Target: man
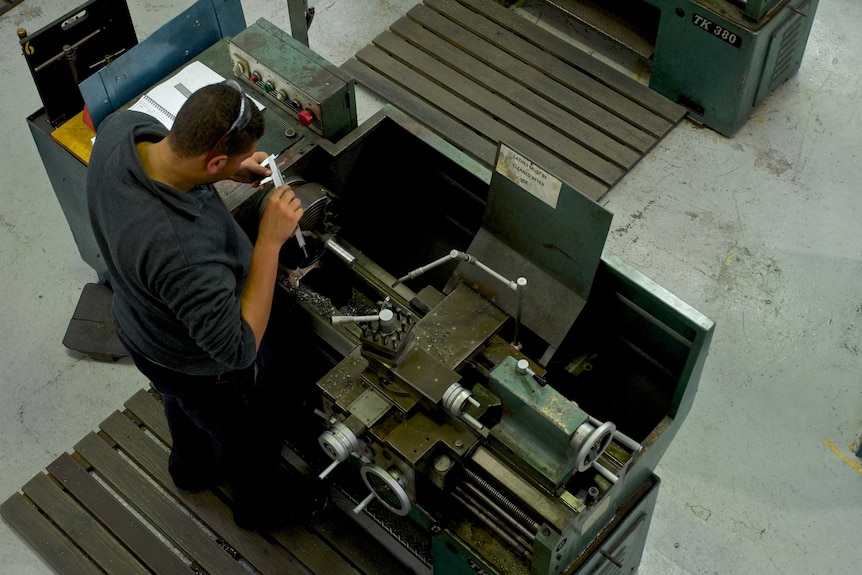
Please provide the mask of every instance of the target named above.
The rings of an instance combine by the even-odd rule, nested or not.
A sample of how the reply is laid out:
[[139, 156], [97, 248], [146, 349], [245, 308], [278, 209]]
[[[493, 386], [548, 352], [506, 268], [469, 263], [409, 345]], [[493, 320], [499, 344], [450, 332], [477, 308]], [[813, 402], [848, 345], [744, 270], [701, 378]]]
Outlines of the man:
[[170, 132], [148, 115], [132, 111], [115, 112], [100, 124], [89, 163], [87, 186], [90, 217], [97, 242], [109, 272], [116, 332], [139, 370], [161, 391], [173, 442], [168, 469], [177, 488], [197, 491], [225, 480], [234, 493], [234, 522], [247, 529], [271, 528], [286, 520], [292, 504], [285, 496], [297, 490], [276, 480], [281, 442], [275, 430], [270, 384], [264, 376], [264, 335], [270, 315], [281, 245], [292, 235], [304, 211], [288, 185], [275, 189], [267, 201], [253, 246], [211, 184], [224, 179], [255, 184], [271, 172], [260, 164], [268, 155], [255, 149], [264, 130], [264, 117], [235, 80], [201, 88], [191, 95], [178, 113]]

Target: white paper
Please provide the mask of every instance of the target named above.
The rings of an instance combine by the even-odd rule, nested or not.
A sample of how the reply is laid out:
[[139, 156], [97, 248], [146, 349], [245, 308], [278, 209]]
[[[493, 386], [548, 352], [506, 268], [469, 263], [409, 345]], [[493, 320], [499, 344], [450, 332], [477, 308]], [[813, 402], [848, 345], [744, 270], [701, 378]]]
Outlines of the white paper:
[[[166, 128], [170, 129], [178, 112], [187, 99], [192, 93], [205, 86], [222, 82], [226, 79], [204, 64], [198, 61], [194, 61], [173, 76], [157, 85], [146, 93], [128, 109], [144, 112], [159, 120]], [[264, 106], [252, 98], [259, 109], [263, 110]]]

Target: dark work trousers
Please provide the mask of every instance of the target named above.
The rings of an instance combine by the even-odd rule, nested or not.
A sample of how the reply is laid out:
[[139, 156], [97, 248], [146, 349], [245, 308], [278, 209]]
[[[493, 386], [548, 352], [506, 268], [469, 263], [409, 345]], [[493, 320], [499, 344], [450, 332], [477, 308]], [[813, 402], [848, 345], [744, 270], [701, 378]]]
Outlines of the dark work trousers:
[[275, 484], [275, 474], [279, 463], [282, 440], [277, 423], [277, 401], [273, 401], [271, 378], [266, 376], [267, 350], [262, 346], [256, 365], [215, 376], [194, 376], [164, 367], [133, 351], [128, 350], [136, 366], [163, 395], [163, 405], [173, 443], [169, 459], [169, 470], [177, 487], [194, 490], [215, 485], [223, 478], [233, 490], [236, 506], [254, 508], [265, 504]]

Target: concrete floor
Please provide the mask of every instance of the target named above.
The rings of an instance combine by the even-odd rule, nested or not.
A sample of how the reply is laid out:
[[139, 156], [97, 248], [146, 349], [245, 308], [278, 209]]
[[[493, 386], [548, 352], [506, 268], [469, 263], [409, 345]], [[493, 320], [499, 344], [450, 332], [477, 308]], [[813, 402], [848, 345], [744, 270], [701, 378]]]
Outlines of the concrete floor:
[[[858, 61], [862, 50], [862, 5], [856, 0], [821, 2], [800, 72], [765, 101], [747, 124], [732, 140], [684, 121], [601, 202], [615, 214], [607, 248], [713, 319], [718, 326], [691, 413], [656, 471], [663, 483], [640, 571], [641, 575], [838, 574], [862, 572], [862, 461], [853, 454], [862, 422], [862, 232], [862, 136], [862, 83]], [[0, 157], [5, 184], [0, 189], [0, 348], [3, 400], [0, 404], [0, 501], [8, 497], [146, 384], [129, 362], [101, 363], [66, 349], [61, 342], [83, 286], [97, 277], [81, 259], [24, 120], [42, 105], [14, 34], [19, 26], [34, 32], [83, 2], [79, 0], [27, 0], [0, 18], [3, 125], [5, 152]], [[322, 0], [310, 32], [312, 47], [335, 64], [343, 62], [417, 2], [409, 0]], [[0, 521], [0, 574], [33, 575], [53, 572], [5, 522]], [[129, 4], [140, 40], [192, 3], [188, 0], [131, 0]], [[247, 23], [263, 16], [288, 30], [284, 0], [243, 0]], [[359, 90], [360, 123], [381, 104]], [[529, 2], [524, 17], [551, 21], [552, 12]]]

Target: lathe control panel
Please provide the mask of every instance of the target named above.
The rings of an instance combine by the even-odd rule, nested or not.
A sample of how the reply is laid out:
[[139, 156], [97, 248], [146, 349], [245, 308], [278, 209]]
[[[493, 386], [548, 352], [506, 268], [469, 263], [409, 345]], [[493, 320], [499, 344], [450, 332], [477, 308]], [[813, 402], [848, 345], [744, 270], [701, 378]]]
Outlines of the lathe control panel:
[[262, 18], [254, 24], [227, 41], [233, 74], [264, 96], [268, 103], [276, 105], [322, 137], [335, 141], [357, 126], [357, 119], [353, 80], [345, 76], [341, 71], [271, 23]]

